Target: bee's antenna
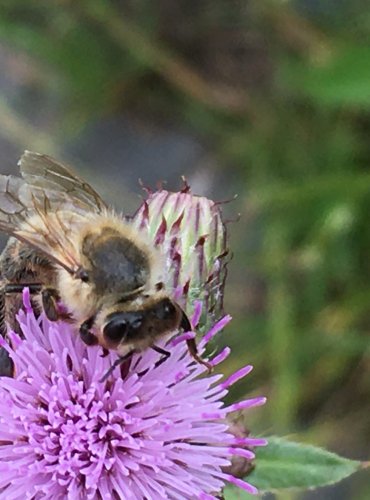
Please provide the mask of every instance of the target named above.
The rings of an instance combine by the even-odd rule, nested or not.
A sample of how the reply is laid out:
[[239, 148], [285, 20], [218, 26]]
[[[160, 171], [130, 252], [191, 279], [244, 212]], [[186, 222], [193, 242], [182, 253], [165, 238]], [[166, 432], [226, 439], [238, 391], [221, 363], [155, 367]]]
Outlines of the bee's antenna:
[[188, 348], [190, 354], [196, 362], [203, 365], [207, 367], [208, 371], [208, 374], [212, 372], [214, 367], [211, 363], [203, 359], [199, 356], [196, 343], [194, 339], [188, 339], [186, 340]]
[[[186, 340], [189, 352], [193, 359], [199, 363], [207, 367], [209, 373], [211, 373], [213, 369], [213, 365], [209, 362], [204, 360], [199, 356], [196, 343], [194, 338]], [[180, 327], [186, 332], [192, 331], [192, 327], [189, 319], [184, 311], [182, 311], [182, 317]]]
[[192, 326], [188, 317], [184, 311], [182, 309], [181, 311], [182, 315], [180, 325], [184, 332], [191, 332], [192, 330]]

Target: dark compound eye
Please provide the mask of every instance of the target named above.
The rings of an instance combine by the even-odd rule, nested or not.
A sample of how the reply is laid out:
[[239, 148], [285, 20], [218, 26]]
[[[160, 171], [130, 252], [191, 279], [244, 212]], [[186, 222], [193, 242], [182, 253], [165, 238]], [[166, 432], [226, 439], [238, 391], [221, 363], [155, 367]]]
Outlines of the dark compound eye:
[[176, 311], [176, 309], [174, 305], [169, 299], [165, 299], [156, 307], [156, 311], [155, 311], [157, 318], [162, 319], [167, 319], [171, 318], [175, 315]]
[[109, 322], [104, 328], [104, 336], [110, 340], [115, 341], [120, 341], [127, 335], [128, 327], [127, 321], [121, 317], [117, 317]]

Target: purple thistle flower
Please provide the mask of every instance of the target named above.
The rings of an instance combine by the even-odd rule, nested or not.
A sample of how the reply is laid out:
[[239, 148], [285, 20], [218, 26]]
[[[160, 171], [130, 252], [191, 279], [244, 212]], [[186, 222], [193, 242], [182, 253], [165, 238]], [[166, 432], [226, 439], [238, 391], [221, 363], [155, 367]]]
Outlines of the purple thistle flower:
[[[206, 371], [205, 367], [194, 362], [187, 351], [186, 344], [173, 337], [164, 338], [160, 346], [170, 348], [171, 356], [164, 364], [154, 367], [158, 354], [151, 350], [133, 356], [130, 368], [124, 376], [112, 377], [102, 384], [98, 381], [117, 356], [113, 352], [103, 358], [101, 347], [86, 347], [70, 326], [63, 323], [51, 323], [43, 315], [36, 320], [30, 304], [29, 293], [24, 291], [24, 309], [18, 316], [24, 339], [13, 333], [9, 333], [13, 348], [3, 341], [15, 364], [16, 378], [0, 377], [0, 495], [8, 500], [24, 498], [83, 499], [197, 499], [211, 499], [230, 482], [254, 495], [257, 491], [252, 485], [226, 472], [234, 455], [251, 461], [255, 455], [247, 448], [266, 444], [260, 439], [234, 437], [225, 418], [233, 411], [262, 405], [266, 398], [254, 398], [225, 407], [222, 401], [231, 385], [250, 372], [252, 367], [246, 366], [221, 383], [222, 374], [198, 377]], [[226, 317], [213, 327], [200, 344], [200, 351], [204, 350], [206, 344], [231, 318]], [[230, 349], [225, 349], [211, 360], [215, 366], [227, 357]], [[198, 305], [192, 319], [195, 324], [200, 314]]]
[[[98, 382], [118, 357], [113, 351], [104, 357], [101, 347], [86, 347], [70, 324], [49, 322], [43, 314], [37, 320], [30, 305], [29, 291], [24, 290], [24, 309], [19, 312], [18, 319], [23, 337], [9, 331], [10, 345], [0, 338], [0, 343], [9, 353], [15, 365], [16, 378], [0, 377], [0, 496], [8, 500], [49, 498], [56, 499], [118, 499], [152, 500], [161, 498], [210, 500], [221, 492], [227, 483], [231, 483], [253, 494], [257, 493], [256, 488], [239, 478], [250, 470], [254, 455], [250, 448], [266, 445], [265, 440], [252, 438], [236, 429], [228, 420], [233, 412], [264, 404], [265, 398], [248, 399], [225, 407], [223, 401], [231, 385], [244, 378], [253, 369], [249, 364], [222, 381], [222, 375], [210, 375], [203, 365], [195, 363], [188, 351], [185, 341], [195, 337], [195, 332], [173, 333], [156, 344], [172, 353], [165, 362], [158, 366], [158, 354], [150, 349], [133, 357], [119, 368], [104, 382]], [[132, 220], [133, 224], [151, 239], [164, 258], [166, 288], [191, 315], [192, 326], [204, 334], [198, 345], [200, 354], [204, 354], [207, 345], [232, 319], [221, 315], [226, 271], [226, 235], [218, 205], [207, 199], [191, 195], [186, 185], [182, 193], [169, 193], [163, 190], [149, 195]], [[226, 359], [231, 350], [225, 348], [210, 361], [214, 367]]]

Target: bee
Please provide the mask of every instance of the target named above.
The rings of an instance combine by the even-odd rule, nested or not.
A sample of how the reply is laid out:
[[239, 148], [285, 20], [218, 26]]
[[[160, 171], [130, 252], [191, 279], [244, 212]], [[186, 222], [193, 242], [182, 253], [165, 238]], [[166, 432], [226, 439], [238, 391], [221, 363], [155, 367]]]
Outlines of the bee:
[[[192, 329], [189, 319], [178, 303], [166, 291], [163, 281], [164, 267], [157, 252], [138, 230], [108, 207], [92, 187], [68, 168], [46, 155], [25, 151], [19, 162], [20, 177], [0, 175], [0, 230], [11, 236], [0, 258], [0, 333], [7, 339], [7, 324], [14, 329], [19, 329], [14, 316], [22, 305], [21, 291], [27, 286], [32, 294], [33, 304], [38, 311], [42, 310], [50, 321], [66, 320], [76, 325], [82, 340], [88, 345], [100, 345], [106, 353], [110, 350], [118, 352], [118, 359], [101, 380], [106, 379], [118, 365], [135, 354], [150, 347], [162, 355], [156, 365], [166, 360], [171, 353], [155, 345], [158, 339], [171, 332], [181, 329], [188, 332]], [[14, 367], [5, 349], [0, 349], [0, 375], [13, 376]], [[198, 355], [196, 343], [191, 338], [187, 341], [189, 351], [195, 360], [211, 369], [211, 365]]]

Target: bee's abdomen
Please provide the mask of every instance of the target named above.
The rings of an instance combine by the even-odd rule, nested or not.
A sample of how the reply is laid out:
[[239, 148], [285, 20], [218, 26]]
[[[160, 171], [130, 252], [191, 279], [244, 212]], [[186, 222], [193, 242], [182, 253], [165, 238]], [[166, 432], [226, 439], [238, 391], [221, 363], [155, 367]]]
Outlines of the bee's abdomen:
[[[13, 331], [21, 333], [16, 317], [23, 304], [22, 294], [20, 292], [5, 294], [5, 287], [10, 284], [18, 285], [36, 283], [48, 286], [54, 286], [55, 282], [55, 270], [53, 266], [45, 255], [31, 247], [19, 241], [14, 238], [10, 238], [0, 257], [0, 272], [1, 276], [0, 283], [0, 334], [5, 335], [7, 330], [6, 325], [7, 323]], [[36, 315], [40, 312], [36, 298], [32, 302]]]
[[54, 269], [50, 262], [45, 255], [31, 247], [26, 245], [14, 238], [10, 238], [6, 246], [1, 255], [0, 260], [1, 278], [11, 283], [34, 282], [38, 282], [47, 284], [51, 284], [53, 280], [52, 276]]

